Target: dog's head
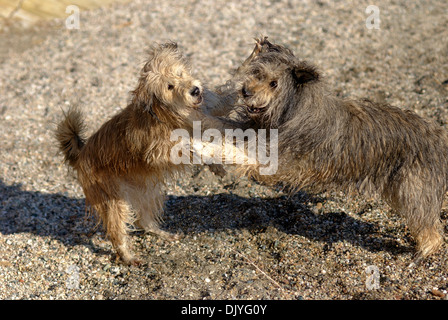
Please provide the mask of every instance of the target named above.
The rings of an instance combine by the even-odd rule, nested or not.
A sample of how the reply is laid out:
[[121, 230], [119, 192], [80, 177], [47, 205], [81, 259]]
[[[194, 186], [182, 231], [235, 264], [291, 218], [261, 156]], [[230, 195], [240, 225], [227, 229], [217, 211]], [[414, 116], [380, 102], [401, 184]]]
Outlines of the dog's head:
[[257, 121], [263, 121], [262, 119], [266, 117], [273, 118], [273, 113], [282, 111], [288, 101], [292, 101], [293, 97], [299, 95], [307, 87], [311, 86], [319, 80], [320, 76], [315, 67], [307, 63], [296, 58], [290, 49], [282, 46], [270, 43], [265, 37], [257, 40], [255, 48], [253, 52], [237, 71], [235, 77], [236, 81], [239, 85], [239, 91], [241, 99], [246, 108], [246, 111], [249, 117]]
[[150, 112], [152, 112], [153, 103], [157, 103], [177, 111], [187, 108], [199, 108], [203, 100], [203, 88], [199, 80], [192, 77], [190, 67], [186, 59], [180, 52], [176, 43], [170, 42], [160, 45], [155, 45], [150, 48], [148, 52], [148, 59], [141, 71], [137, 89], [133, 91], [133, 102], [143, 106]]

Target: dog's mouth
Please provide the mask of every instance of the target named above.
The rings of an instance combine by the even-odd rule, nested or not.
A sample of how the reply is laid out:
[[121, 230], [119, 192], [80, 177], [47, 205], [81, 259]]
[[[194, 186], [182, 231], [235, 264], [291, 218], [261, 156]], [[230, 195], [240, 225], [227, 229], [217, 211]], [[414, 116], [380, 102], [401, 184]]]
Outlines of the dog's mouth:
[[203, 100], [203, 96], [201, 95], [197, 97], [195, 102], [193, 104], [194, 107], [198, 107], [202, 104]]
[[262, 107], [258, 107], [250, 105], [246, 105], [246, 109], [249, 114], [254, 115], [258, 115], [264, 112], [265, 111], [265, 107], [263, 105]]

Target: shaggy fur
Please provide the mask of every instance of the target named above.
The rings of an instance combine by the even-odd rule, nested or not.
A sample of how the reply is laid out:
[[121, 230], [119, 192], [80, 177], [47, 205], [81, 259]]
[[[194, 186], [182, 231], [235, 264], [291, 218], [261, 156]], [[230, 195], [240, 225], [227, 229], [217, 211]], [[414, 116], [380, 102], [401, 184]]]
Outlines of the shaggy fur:
[[307, 187], [315, 191], [332, 188], [380, 195], [394, 209], [404, 217], [411, 232], [417, 242], [418, 258], [425, 257], [437, 251], [443, 242], [443, 234], [440, 216], [442, 201], [447, 188], [448, 170], [448, 140], [446, 132], [438, 125], [422, 118], [413, 112], [404, 110], [385, 104], [374, 103], [366, 99], [356, 100], [340, 99], [330, 92], [316, 67], [295, 57], [290, 49], [270, 43], [265, 37], [257, 41], [254, 51], [238, 70], [235, 76], [246, 111], [246, 122], [241, 126], [256, 128], [277, 128], [279, 132], [279, 171], [273, 176], [259, 176], [257, 166], [247, 166], [247, 174], [267, 183], [285, 183], [296, 189]]
[[[170, 160], [170, 150], [176, 142], [170, 140], [170, 135], [177, 127], [192, 131], [192, 121], [201, 121], [204, 127], [220, 127], [221, 123], [213, 118], [205, 116], [201, 109], [204, 99], [208, 105], [202, 107], [210, 114], [220, 114], [225, 109], [219, 104], [225, 104], [217, 94], [204, 90], [200, 82], [192, 78], [187, 62], [179, 51], [175, 42], [153, 46], [149, 51], [149, 57], [141, 72], [137, 87], [131, 94], [131, 100], [128, 106], [105, 123], [88, 139], [83, 138], [85, 129], [82, 115], [78, 109], [70, 108], [56, 129], [56, 137], [66, 162], [76, 170], [78, 178], [86, 197], [86, 203], [97, 213], [105, 228], [107, 235], [121, 258], [126, 264], [136, 264], [140, 262], [130, 251], [127, 242], [128, 227], [133, 224], [146, 231], [154, 233], [168, 239], [177, 239], [178, 236], [159, 229], [164, 202], [164, 193], [162, 188], [166, 179], [184, 170], [185, 164], [174, 165]], [[218, 167], [212, 167], [217, 173], [222, 173]]]

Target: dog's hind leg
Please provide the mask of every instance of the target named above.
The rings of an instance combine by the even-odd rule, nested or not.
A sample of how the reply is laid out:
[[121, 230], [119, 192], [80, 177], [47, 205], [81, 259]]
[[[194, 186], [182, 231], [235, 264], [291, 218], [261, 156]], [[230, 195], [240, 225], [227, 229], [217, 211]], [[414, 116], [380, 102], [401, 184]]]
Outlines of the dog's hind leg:
[[406, 216], [407, 224], [411, 232], [417, 243], [417, 254], [416, 258], [417, 260], [428, 257], [436, 252], [442, 245], [444, 241], [442, 234], [442, 230], [443, 230], [440, 218], [441, 205], [433, 203], [432, 206], [415, 208], [411, 213]]
[[[440, 213], [442, 204], [443, 194], [440, 190], [444, 189], [430, 179], [419, 179], [416, 175], [411, 178], [405, 179], [401, 185], [395, 189], [395, 196], [391, 206], [403, 216], [410, 231], [417, 243], [416, 249], [417, 253], [415, 261], [418, 261], [433, 254], [440, 248], [444, 241], [442, 234], [443, 229], [440, 218]], [[436, 187], [430, 187], [433, 183]]]
[[128, 204], [123, 200], [119, 199], [117, 200], [110, 200], [101, 204], [94, 206], [102, 220], [108, 237], [112, 243], [113, 246], [124, 263], [128, 264], [137, 265], [142, 262], [134, 256], [129, 247], [128, 242], [128, 225], [132, 223], [133, 215]]
[[163, 192], [161, 183], [153, 182], [148, 179], [143, 186], [128, 186], [127, 197], [132, 207], [136, 213], [136, 218], [135, 225], [145, 231], [156, 235], [168, 240], [179, 240], [180, 235], [161, 230], [159, 226], [162, 221], [165, 197]]

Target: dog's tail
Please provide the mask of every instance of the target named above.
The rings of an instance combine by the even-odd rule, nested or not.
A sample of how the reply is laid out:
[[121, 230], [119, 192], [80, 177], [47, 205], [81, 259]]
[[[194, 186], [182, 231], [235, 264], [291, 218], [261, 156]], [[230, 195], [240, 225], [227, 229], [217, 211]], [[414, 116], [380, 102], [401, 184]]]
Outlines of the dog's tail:
[[70, 166], [75, 167], [77, 163], [80, 153], [85, 143], [85, 138], [83, 138], [85, 131], [85, 125], [83, 120], [83, 116], [80, 110], [76, 107], [70, 107], [68, 111], [64, 113], [64, 118], [58, 125], [55, 134], [57, 140], [59, 145], [59, 150], [63, 153], [64, 157], [64, 161], [70, 165]]

